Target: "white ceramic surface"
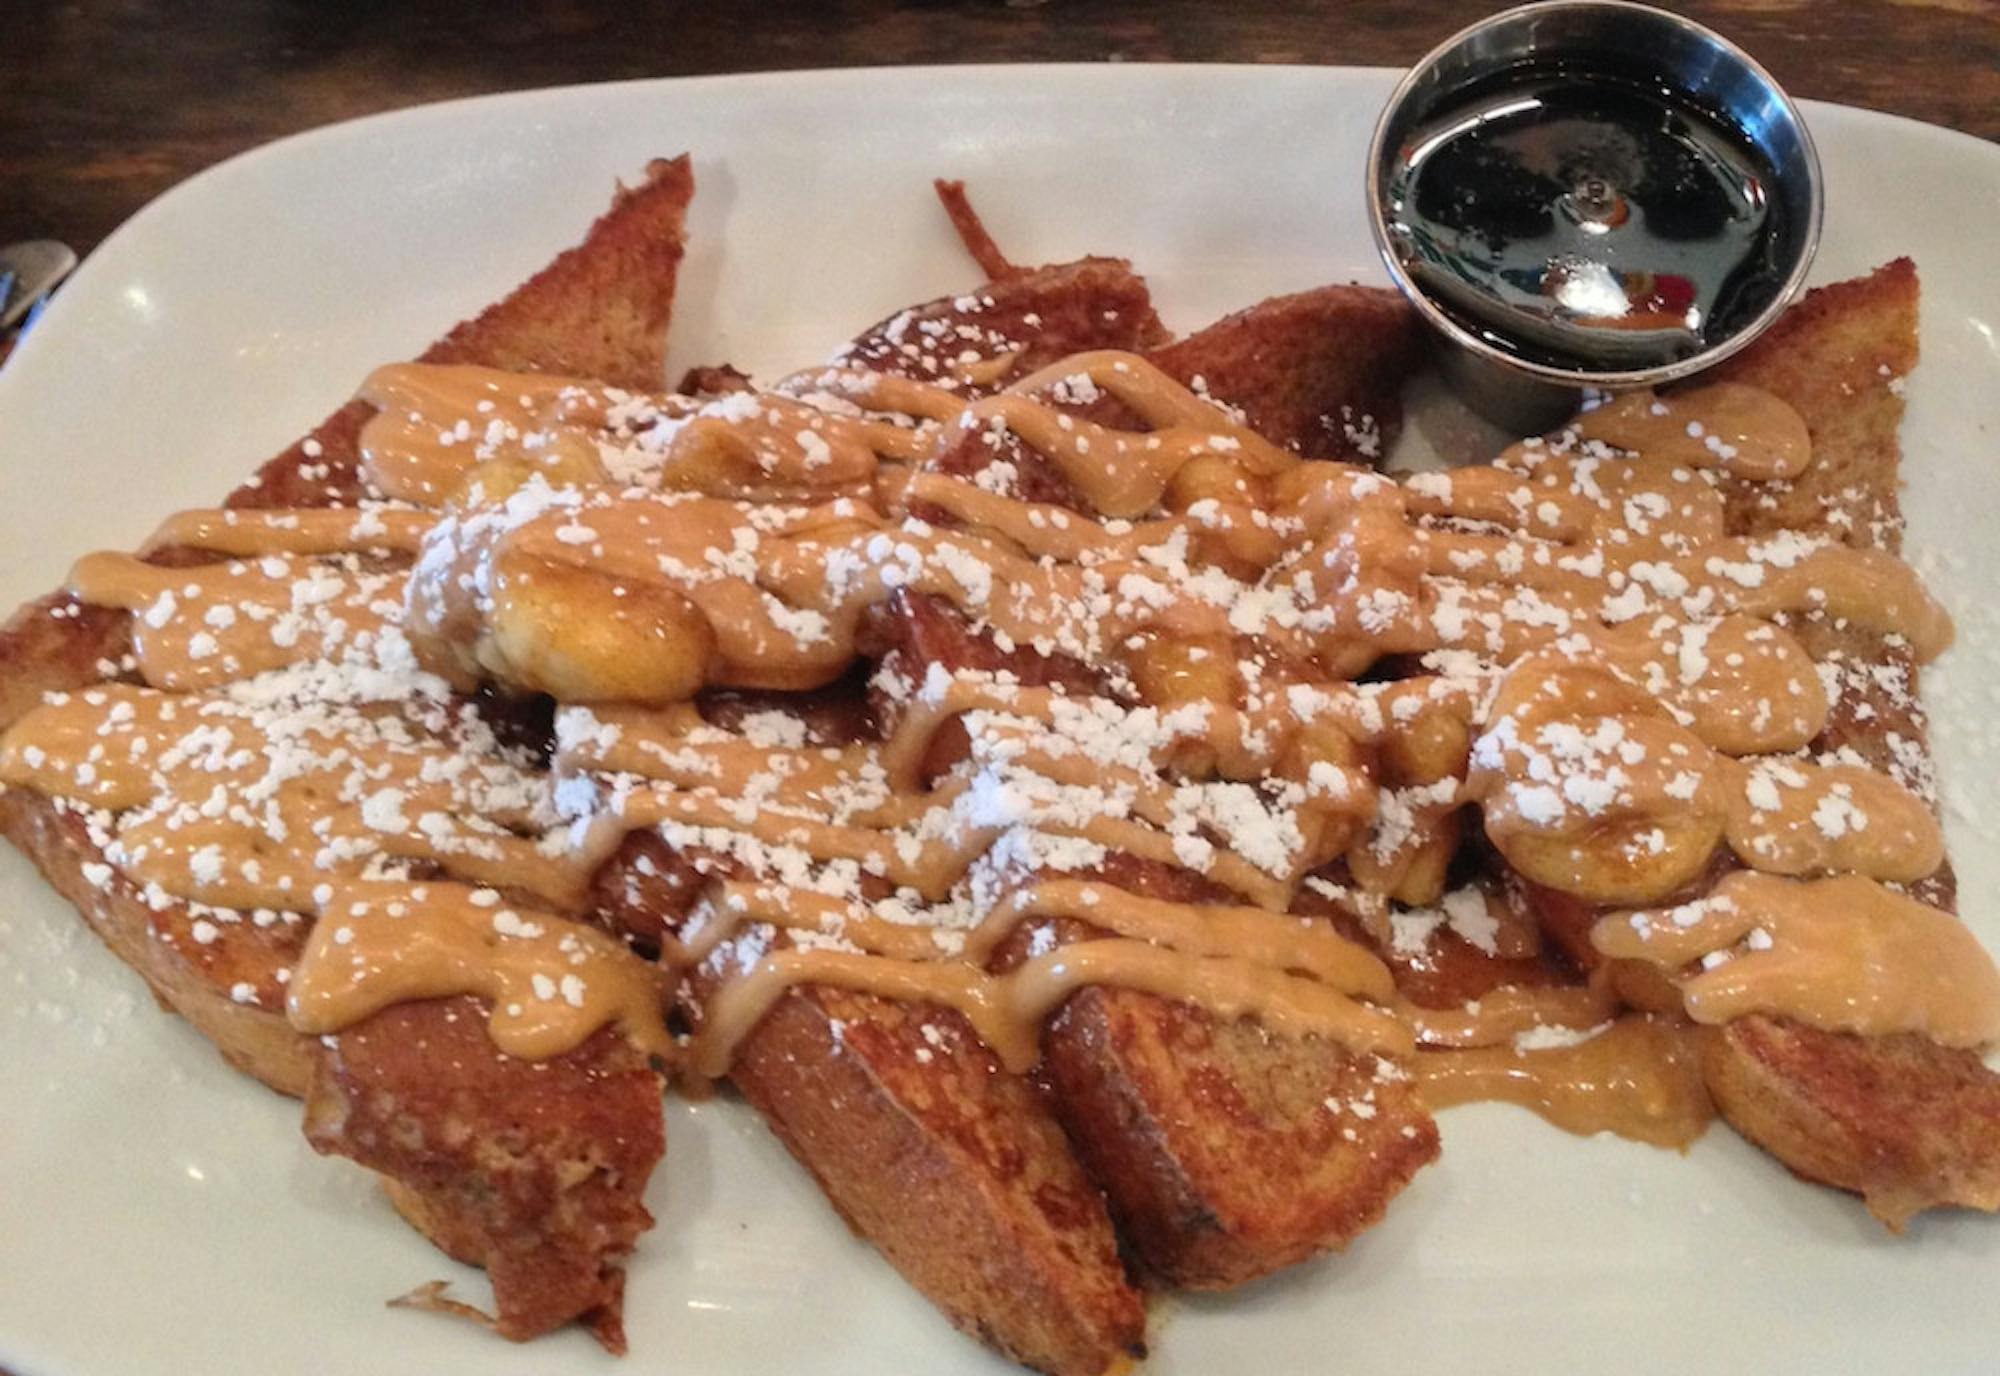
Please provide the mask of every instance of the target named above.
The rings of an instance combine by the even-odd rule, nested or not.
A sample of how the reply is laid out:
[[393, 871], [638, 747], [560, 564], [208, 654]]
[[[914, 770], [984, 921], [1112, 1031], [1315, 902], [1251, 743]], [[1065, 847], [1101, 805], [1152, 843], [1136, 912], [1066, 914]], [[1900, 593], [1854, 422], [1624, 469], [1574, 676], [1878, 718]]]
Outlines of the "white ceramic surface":
[[[700, 184], [673, 332], [674, 364], [726, 360], [764, 372], [815, 358], [874, 317], [973, 281], [927, 186], [932, 175], [965, 176], [1000, 243], [1021, 261], [1127, 253], [1151, 276], [1169, 323], [1184, 329], [1268, 293], [1349, 277], [1380, 281], [1358, 195], [1366, 136], [1390, 75], [1340, 70], [1098, 67], [872, 71], [628, 84], [514, 95], [409, 111], [292, 138], [201, 175], [146, 208], [92, 257], [0, 378], [0, 599], [9, 605], [52, 586], [77, 551], [135, 542], [165, 511], [211, 500], [338, 402], [374, 362], [407, 355], [575, 239], [621, 175], [654, 155], [693, 150]], [[2000, 1365], [2000, 1219], [1935, 1217], [1891, 1239], [1850, 1200], [1803, 1185], [1719, 1127], [1685, 1159], [1617, 1140], [1571, 1140], [1516, 1110], [1482, 1105], [1446, 1116], [1446, 1154], [1350, 1252], [1233, 1295], [1157, 1305], [1153, 1372], [1990, 1372]], [[403, 1228], [356, 1167], [314, 1157], [298, 1138], [295, 1107], [238, 1077], [142, 990], [9, 850], [0, 861], [0, 1362], [27, 1376], [298, 1371], [609, 1372], [620, 1369], [574, 1332], [515, 1350], [465, 1325], [382, 1307], [384, 1297], [443, 1275], [480, 1298], [479, 1281]], [[1964, 642], [1929, 681], [1968, 920], [2000, 946], [1994, 591], [2000, 584], [2000, 469], [1990, 451], [2000, 410], [2000, 282], [1988, 255], [2000, 211], [2000, 149], [1883, 115], [1815, 105], [1808, 113], [1826, 160], [1830, 204], [1817, 281], [1910, 253], [1924, 272], [1923, 350], [1905, 432], [1913, 550], [1961, 618]], [[734, 1103], [676, 1104], [649, 1204], [660, 1220], [631, 1269], [628, 1372], [1004, 1371], [941, 1320], [842, 1226], [753, 1116]]]

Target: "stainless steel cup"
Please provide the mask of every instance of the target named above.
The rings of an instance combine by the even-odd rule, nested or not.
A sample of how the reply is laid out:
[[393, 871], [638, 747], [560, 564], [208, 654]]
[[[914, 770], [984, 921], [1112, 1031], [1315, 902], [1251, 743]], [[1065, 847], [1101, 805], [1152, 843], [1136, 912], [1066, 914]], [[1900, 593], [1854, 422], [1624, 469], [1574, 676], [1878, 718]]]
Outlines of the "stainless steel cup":
[[[1737, 46], [1702, 26], [1666, 11], [1621, 0], [1548, 0], [1504, 11], [1458, 32], [1421, 60], [1399, 83], [1376, 125], [1367, 163], [1367, 191], [1371, 228], [1390, 275], [1430, 327], [1440, 372], [1474, 411], [1519, 434], [1549, 428], [1573, 413], [1585, 390], [1619, 390], [1658, 385], [1707, 368], [1745, 347], [1798, 295], [1816, 250], [1822, 214], [1822, 184], [1818, 158], [1800, 112], [1767, 72]], [[1608, 334], [1602, 351], [1571, 366], [1539, 362], [1497, 346], [1461, 322], [1410, 270], [1407, 247], [1391, 232], [1391, 173], [1406, 138], [1446, 112], [1470, 86], [1503, 87], [1513, 74], [1527, 81], [1545, 77], [1552, 68], [1568, 76], [1608, 77], [1669, 92], [1732, 126], [1754, 147], [1773, 173], [1767, 193], [1784, 210], [1782, 238], [1771, 248], [1782, 277], [1782, 289], [1739, 328], [1684, 357], [1635, 367]], [[1496, 317], [1484, 327], [1505, 333], [1507, 325]]]

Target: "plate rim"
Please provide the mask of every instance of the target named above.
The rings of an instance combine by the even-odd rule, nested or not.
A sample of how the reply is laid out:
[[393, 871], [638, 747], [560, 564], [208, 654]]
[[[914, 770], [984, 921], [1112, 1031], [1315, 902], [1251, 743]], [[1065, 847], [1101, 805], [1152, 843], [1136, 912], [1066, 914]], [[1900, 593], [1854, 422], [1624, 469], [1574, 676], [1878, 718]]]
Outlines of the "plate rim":
[[[255, 166], [259, 158], [294, 155], [317, 140], [374, 132], [386, 123], [423, 121], [516, 102], [525, 106], [542, 99], [582, 99], [618, 88], [779, 85], [825, 81], [865, 83], [887, 74], [898, 79], [937, 75], [1055, 73], [1064, 81], [1085, 73], [1100, 80], [1111, 67], [1144, 74], [1140, 82], [1164, 81], [1210, 73], [1301, 73], [1391, 77], [1396, 69], [1375, 67], [1324, 67], [1294, 64], [1131, 64], [1063, 63], [1055, 64], [969, 64], [961, 66], [839, 68], [633, 79], [482, 94], [370, 114], [306, 130], [240, 152], [170, 187], [121, 223], [92, 253], [78, 273], [79, 281], [95, 265], [102, 267], [104, 250], [127, 239], [140, 237], [163, 214], [199, 204], [198, 196]], [[2000, 147], [1971, 135], [1905, 117], [1853, 106], [1805, 102], [1808, 118], [1842, 122], [1852, 118], [1914, 128], [1927, 140], [1944, 133], [1982, 148], [2000, 172]], [[13, 395], [5, 376], [12, 369], [0, 373], [0, 413]], [[58, 318], [62, 305], [60, 296], [49, 317]], [[24, 348], [33, 348], [37, 341], [32, 336]]]

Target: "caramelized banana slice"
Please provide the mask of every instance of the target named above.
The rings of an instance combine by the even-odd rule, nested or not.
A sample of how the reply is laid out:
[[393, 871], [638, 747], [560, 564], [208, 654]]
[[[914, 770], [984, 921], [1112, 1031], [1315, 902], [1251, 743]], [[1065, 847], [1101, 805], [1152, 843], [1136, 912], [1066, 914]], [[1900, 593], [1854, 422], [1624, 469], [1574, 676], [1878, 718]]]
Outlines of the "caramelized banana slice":
[[1483, 803], [1486, 834], [1512, 867], [1530, 881], [1595, 903], [1638, 904], [1662, 899], [1689, 884], [1703, 871], [1724, 834], [1729, 802], [1719, 756], [1693, 733], [1673, 723], [1648, 696], [1601, 666], [1533, 655], [1510, 671], [1496, 699], [1492, 724], [1475, 747], [1466, 788]]
[[501, 550], [493, 561], [491, 605], [479, 653], [483, 664], [506, 681], [571, 702], [619, 700], [662, 705], [687, 700], [703, 685], [715, 650], [715, 636], [708, 620], [686, 597], [658, 583], [621, 582], [587, 569], [510, 548]]

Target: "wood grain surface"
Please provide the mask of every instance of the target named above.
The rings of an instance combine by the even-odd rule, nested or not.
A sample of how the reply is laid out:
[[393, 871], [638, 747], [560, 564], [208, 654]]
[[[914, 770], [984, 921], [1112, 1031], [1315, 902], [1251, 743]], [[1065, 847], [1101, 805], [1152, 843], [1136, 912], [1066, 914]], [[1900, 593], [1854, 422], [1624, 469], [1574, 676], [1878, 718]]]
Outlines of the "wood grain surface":
[[[767, 0], [766, 4], [468, 0], [95, 0], [45, 5], [9, 0], [0, 15], [0, 242], [50, 235], [85, 251], [164, 188], [229, 155], [294, 131], [371, 112], [479, 93], [610, 79], [827, 66], [988, 61], [1220, 61], [1406, 65], [1455, 28], [1502, 7], [1487, 0], [1157, 0], [1152, 4], [1104, 0]], [[1796, 95], [1860, 104], [2000, 139], [2000, 0], [1700, 0], [1672, 5], [1742, 42]]]

